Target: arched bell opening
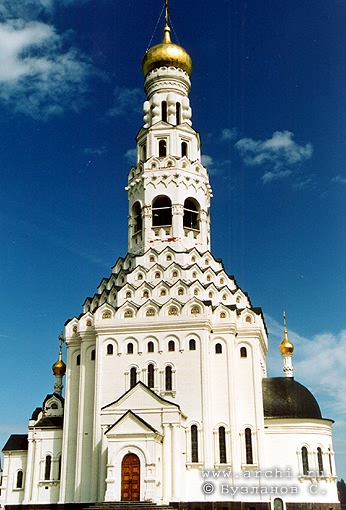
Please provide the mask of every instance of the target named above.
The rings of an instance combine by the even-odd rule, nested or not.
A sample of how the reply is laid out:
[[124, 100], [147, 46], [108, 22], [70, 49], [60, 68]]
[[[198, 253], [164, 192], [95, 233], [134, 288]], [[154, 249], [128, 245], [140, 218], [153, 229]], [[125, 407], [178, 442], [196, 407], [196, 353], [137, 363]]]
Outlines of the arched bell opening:
[[188, 146], [187, 142], [183, 141], [181, 144], [181, 156], [184, 157], [188, 157]]
[[142, 230], [142, 210], [141, 205], [138, 201], [136, 202], [135, 202], [132, 208], [132, 214], [131, 214], [133, 222], [133, 234], [136, 234]]
[[167, 155], [167, 143], [166, 139], [163, 139], [159, 140], [159, 156], [160, 158], [168, 156]]
[[187, 198], [184, 202], [184, 210], [183, 223], [184, 229], [200, 231], [200, 226], [199, 213], [200, 207], [198, 203], [195, 199], [191, 198]]
[[176, 125], [180, 125], [181, 123], [181, 105], [178, 101], [176, 104]]
[[156, 231], [156, 227], [168, 228], [170, 229], [172, 225], [172, 206], [170, 198], [166, 196], [159, 196], [154, 199], [152, 203], [152, 226]]

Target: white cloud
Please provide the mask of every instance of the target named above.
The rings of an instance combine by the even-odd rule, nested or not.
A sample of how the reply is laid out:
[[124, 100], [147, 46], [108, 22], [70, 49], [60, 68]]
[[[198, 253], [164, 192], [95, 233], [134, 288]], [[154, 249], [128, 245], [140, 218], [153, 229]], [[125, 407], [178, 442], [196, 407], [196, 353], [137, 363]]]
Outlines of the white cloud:
[[50, 10], [53, 5], [53, 0], [39, 0], [15, 1], [0, 0], [0, 101], [12, 111], [22, 113], [40, 119], [45, 119], [53, 114], [61, 114], [65, 109], [79, 110], [84, 103], [84, 96], [87, 86], [87, 79], [92, 70], [90, 63], [74, 48], [64, 48], [65, 40], [64, 36], [58, 34], [53, 26], [45, 22], [29, 19], [39, 15], [42, 10]]
[[346, 185], [346, 177], [339, 174], [331, 179], [331, 182], [334, 183], [345, 185]]
[[129, 163], [129, 164], [134, 165], [136, 162], [137, 153], [136, 149], [130, 149], [125, 153], [125, 157]]
[[113, 107], [109, 110], [108, 115], [113, 117], [122, 115], [131, 112], [131, 113], [140, 111], [138, 106], [143, 98], [142, 89], [138, 88], [116, 87], [113, 93]]
[[90, 0], [0, 0], [0, 17], [4, 19], [17, 19], [32, 20], [37, 18], [40, 14], [44, 13], [48, 14], [53, 12], [55, 8], [72, 5], [74, 4], [85, 3]]
[[232, 141], [236, 139], [238, 135], [238, 128], [234, 127], [232, 128], [224, 128], [222, 131], [221, 136], [221, 140], [224, 141]]
[[209, 175], [215, 175], [221, 171], [222, 166], [226, 166], [227, 161], [221, 162], [223, 163], [216, 162], [212, 156], [205, 154], [201, 156], [201, 161], [204, 166], [207, 167]]
[[313, 149], [312, 144], [299, 145], [293, 140], [294, 134], [288, 131], [275, 131], [270, 139], [262, 140], [255, 140], [251, 138], [243, 138], [237, 141], [235, 145], [239, 152], [245, 165], [250, 166], [264, 166], [268, 168], [262, 178], [263, 182], [266, 183], [276, 179], [280, 179], [288, 177], [292, 172], [292, 167], [299, 165], [304, 161], [312, 157]]
[[54, 0], [0, 0], [0, 16], [3, 18], [31, 19], [35, 19], [40, 13], [44, 11], [48, 12], [52, 10], [54, 4]]
[[107, 153], [107, 148], [105, 145], [101, 145], [103, 146], [92, 148], [88, 147], [84, 148], [83, 152], [87, 155], [94, 156], [101, 156]]
[[[309, 341], [304, 340], [299, 343], [300, 356], [295, 364], [297, 373], [301, 374], [304, 379], [308, 377], [310, 383], [317, 393], [323, 397], [328, 397], [328, 408], [336, 412], [345, 414], [346, 406], [346, 380], [345, 376], [346, 350], [346, 329], [337, 335], [327, 332], [316, 335]], [[314, 370], [310, 369], [315, 366]]]
[[212, 156], [208, 155], [202, 155], [201, 160], [203, 165], [209, 168], [213, 166], [214, 162]]
[[265, 183], [265, 184], [274, 180], [277, 180], [285, 178], [291, 175], [292, 171], [287, 169], [286, 170], [268, 171], [263, 174], [262, 179], [263, 183]]
[[0, 56], [0, 83], [10, 85], [17, 80], [27, 77], [47, 72], [52, 64], [47, 57], [43, 56], [40, 47], [50, 45], [55, 44], [56, 36], [52, 27], [46, 24], [38, 22], [30, 22], [26, 24], [23, 22], [14, 21], [0, 24], [0, 45], [1, 49]]

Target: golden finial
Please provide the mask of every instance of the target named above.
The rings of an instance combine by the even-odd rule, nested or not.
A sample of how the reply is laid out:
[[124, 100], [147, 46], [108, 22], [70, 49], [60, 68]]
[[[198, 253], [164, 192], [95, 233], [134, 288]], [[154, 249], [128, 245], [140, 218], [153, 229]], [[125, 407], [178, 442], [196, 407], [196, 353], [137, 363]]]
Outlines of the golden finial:
[[64, 362], [62, 360], [62, 345], [64, 340], [63, 337], [62, 332], [59, 336], [59, 355], [58, 359], [54, 365], [52, 366], [53, 374], [55, 375], [59, 375], [63, 376], [65, 374], [66, 370], [66, 366]]
[[169, 15], [168, 0], [165, 0], [165, 17], [166, 25], [168, 26]]
[[165, 0], [165, 23], [164, 32], [163, 43], [167, 44], [171, 43], [170, 33], [169, 20], [169, 15], [168, 0]]
[[62, 345], [64, 340], [63, 337], [62, 332], [59, 336], [59, 359], [62, 359]]
[[292, 356], [294, 349], [294, 345], [292, 344], [288, 338], [287, 327], [286, 313], [284, 310], [283, 314], [284, 322], [284, 337], [280, 345], [280, 351], [283, 356]]

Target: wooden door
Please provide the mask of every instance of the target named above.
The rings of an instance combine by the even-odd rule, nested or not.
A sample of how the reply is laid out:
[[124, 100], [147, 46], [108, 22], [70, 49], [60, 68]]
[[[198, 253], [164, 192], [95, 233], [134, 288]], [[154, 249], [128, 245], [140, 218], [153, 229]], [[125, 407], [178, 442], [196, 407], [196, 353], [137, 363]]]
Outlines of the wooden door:
[[121, 501], [140, 501], [140, 463], [139, 459], [136, 455], [131, 453], [124, 456], [122, 461], [121, 472]]

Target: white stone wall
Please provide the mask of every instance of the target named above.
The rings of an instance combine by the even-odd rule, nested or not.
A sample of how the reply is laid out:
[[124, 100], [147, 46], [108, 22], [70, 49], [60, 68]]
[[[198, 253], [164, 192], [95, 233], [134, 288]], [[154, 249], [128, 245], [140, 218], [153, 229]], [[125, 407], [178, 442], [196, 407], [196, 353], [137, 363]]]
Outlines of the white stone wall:
[[[24, 491], [26, 484], [27, 451], [16, 451], [12, 452], [4, 452], [4, 461], [2, 475], [2, 480], [0, 502], [0, 506], [5, 506], [5, 504], [22, 504], [24, 499]], [[23, 472], [23, 482], [21, 487], [17, 489], [17, 478], [19, 470]]]

